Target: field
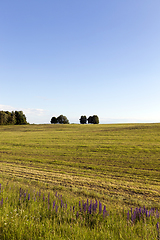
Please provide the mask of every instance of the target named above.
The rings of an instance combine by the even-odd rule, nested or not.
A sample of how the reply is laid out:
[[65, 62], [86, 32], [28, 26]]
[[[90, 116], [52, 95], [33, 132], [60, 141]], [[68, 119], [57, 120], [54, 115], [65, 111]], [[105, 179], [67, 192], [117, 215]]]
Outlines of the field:
[[[6, 194], [14, 195], [16, 190], [21, 187], [27, 191], [40, 191], [54, 196], [55, 192], [59, 196], [63, 195], [63, 201], [67, 201], [70, 206], [76, 205], [80, 201], [95, 203], [96, 199], [107, 209], [107, 223], [100, 227], [101, 231], [98, 228], [99, 221], [92, 230], [85, 224], [82, 226], [78, 225], [78, 219], [74, 224], [72, 233], [64, 233], [54, 229], [54, 238], [50, 230], [42, 234], [41, 238], [38, 235], [34, 236], [26, 236], [25, 239], [91, 239], [89, 234], [92, 233], [92, 239], [160, 239], [156, 227], [157, 219], [152, 219], [147, 228], [145, 223], [146, 219], [141, 222], [140, 218], [138, 226], [128, 219], [128, 224], [126, 214], [131, 209], [140, 208], [145, 206], [146, 209], [154, 209], [157, 215], [160, 210], [160, 124], [136, 124], [88, 125], [68, 124], [66, 125], [34, 125], [12, 126], [0, 126], [0, 182], [3, 187], [3, 200]], [[7, 238], [7, 223], [4, 225], [5, 214], [1, 221], [1, 239], [22, 239], [20, 237], [14, 238], [18, 233], [13, 233]], [[116, 226], [109, 229], [107, 234], [106, 225], [109, 226], [109, 221]], [[68, 224], [67, 230], [71, 224], [69, 222], [62, 224], [64, 230], [64, 225]], [[124, 231], [128, 225], [128, 234]], [[82, 237], [81, 229], [83, 229], [84, 236]]]

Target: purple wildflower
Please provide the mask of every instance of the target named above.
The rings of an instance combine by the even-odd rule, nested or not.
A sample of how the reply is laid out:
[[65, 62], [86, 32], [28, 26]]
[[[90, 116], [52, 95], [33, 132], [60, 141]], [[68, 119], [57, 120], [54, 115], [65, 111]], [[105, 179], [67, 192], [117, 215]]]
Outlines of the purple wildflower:
[[99, 214], [101, 214], [102, 210], [102, 205], [100, 201], [99, 202]]
[[83, 211], [86, 212], [86, 204], [87, 203], [83, 204]]
[[61, 209], [63, 206], [63, 202], [61, 198]]
[[104, 206], [103, 213], [103, 217], [105, 217], [107, 212], [106, 210], [106, 206]]
[[97, 203], [93, 204], [93, 212], [96, 212], [97, 204], [95, 204]]
[[24, 202], [26, 198], [26, 193], [24, 193]]
[[151, 214], [151, 211], [149, 211], [149, 218]]
[[91, 214], [92, 212], [92, 204], [90, 204], [88, 208], [88, 213]]
[[55, 199], [53, 202], [53, 210], [55, 206]]
[[79, 209], [81, 212], [81, 202], [79, 200]]
[[28, 200], [30, 200], [30, 194], [28, 194]]
[[131, 218], [132, 223], [134, 221], [134, 217], [132, 213]]
[[58, 206], [56, 204], [56, 214], [58, 210]]
[[127, 220], [129, 220], [130, 216], [129, 211], [129, 209], [127, 215]]

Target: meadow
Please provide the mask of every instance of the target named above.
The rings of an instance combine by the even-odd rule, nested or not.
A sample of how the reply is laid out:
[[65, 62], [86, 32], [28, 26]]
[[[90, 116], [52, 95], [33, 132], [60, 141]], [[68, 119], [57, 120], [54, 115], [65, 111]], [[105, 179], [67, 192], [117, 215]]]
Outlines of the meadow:
[[1, 216], [0, 223], [0, 239], [96, 239], [156, 239], [160, 240], [159, 229], [160, 197], [160, 124], [136, 124], [86, 125], [72, 124], [62, 125], [59, 124], [55, 125], [32, 125], [10, 126], [0, 126], [0, 212]]

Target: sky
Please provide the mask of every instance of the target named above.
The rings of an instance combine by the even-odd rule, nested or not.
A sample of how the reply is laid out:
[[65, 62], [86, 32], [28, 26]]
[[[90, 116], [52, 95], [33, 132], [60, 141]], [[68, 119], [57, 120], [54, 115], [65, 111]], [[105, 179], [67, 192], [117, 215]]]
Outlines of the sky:
[[70, 123], [79, 123], [79, 118], [83, 115], [89, 116], [98, 115], [100, 123], [121, 123], [144, 122], [160, 122], [160, 0], [154, 0], [81, 0], [29, 0], [25, 1], [19, 0], [6, 0], [0, 2], [0, 110], [7, 111], [23, 111], [29, 123], [39, 124], [44, 123], [50, 123], [51, 117], [63, 114], [69, 119]]

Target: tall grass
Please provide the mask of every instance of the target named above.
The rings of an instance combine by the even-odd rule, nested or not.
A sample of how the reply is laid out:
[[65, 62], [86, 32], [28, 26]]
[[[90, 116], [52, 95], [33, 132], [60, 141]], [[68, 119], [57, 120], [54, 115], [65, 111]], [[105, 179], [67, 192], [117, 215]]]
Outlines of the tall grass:
[[0, 213], [1, 217], [0, 222], [0, 239], [15, 239], [19, 240], [40, 239], [111, 239], [115, 240], [122, 239], [146, 239], [150, 240], [152, 239], [159, 240], [159, 212], [155, 209], [138, 208], [129, 210], [121, 210], [113, 209], [103, 204], [99, 201], [93, 199], [81, 200], [72, 204], [68, 203], [68, 201], [56, 192], [43, 192], [40, 190], [19, 188], [19, 186], [8, 184], [6, 185], [0, 185]]

